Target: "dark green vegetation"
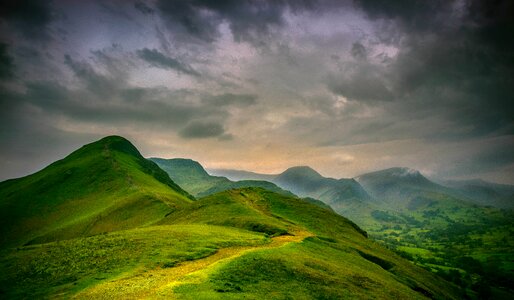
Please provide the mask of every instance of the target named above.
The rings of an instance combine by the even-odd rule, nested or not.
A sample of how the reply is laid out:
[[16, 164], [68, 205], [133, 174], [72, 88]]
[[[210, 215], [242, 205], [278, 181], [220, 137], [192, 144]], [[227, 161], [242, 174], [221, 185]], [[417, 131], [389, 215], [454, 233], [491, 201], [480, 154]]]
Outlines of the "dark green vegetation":
[[[503, 295], [512, 295], [514, 272], [514, 213], [510, 210], [503, 210], [493, 207], [509, 207], [514, 201], [512, 194], [512, 187], [475, 181], [460, 183], [458, 189], [442, 186], [427, 179], [417, 171], [405, 168], [394, 168], [363, 175], [355, 179], [338, 179], [326, 178], [308, 167], [294, 167], [273, 178], [274, 183], [303, 197], [307, 196], [321, 200], [329, 205], [337, 212], [351, 219], [368, 232], [372, 238], [380, 242], [421, 266], [467, 289], [471, 296], [475, 290], [483, 296], [492, 295], [497, 298]], [[488, 204], [483, 207], [476, 204]]]
[[456, 299], [463, 295], [454, 285], [416, 266], [366, 237], [366, 233], [352, 222], [311, 199], [306, 200], [256, 187], [228, 190], [195, 200], [180, 188], [155, 164], [145, 160], [129, 142], [119, 137], [109, 137], [84, 147], [32, 176], [0, 183], [3, 240], [0, 256], [0, 298], [43, 298], [47, 297], [114, 298], [176, 297], [190, 299], [239, 298], [361, 298], [373, 299], [380, 298], [413, 299], [419, 298]]

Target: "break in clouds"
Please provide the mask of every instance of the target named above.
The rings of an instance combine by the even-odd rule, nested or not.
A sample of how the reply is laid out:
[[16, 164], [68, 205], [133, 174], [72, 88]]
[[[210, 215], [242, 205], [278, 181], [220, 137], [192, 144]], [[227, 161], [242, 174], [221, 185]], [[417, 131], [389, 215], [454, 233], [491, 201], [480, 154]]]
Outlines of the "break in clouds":
[[244, 169], [261, 172], [277, 172], [294, 165], [310, 165], [326, 176], [353, 177], [365, 172], [395, 166], [407, 166], [437, 178], [481, 178], [514, 184], [514, 6], [512, 1], [463, 0], [459, 1], [238, 1], [26, 1], [0, 4], [0, 157], [3, 162], [0, 178], [5, 179], [28, 174], [65, 155], [80, 145], [110, 134], [122, 135], [133, 141], [146, 156], [186, 157], [198, 160], [207, 167]]

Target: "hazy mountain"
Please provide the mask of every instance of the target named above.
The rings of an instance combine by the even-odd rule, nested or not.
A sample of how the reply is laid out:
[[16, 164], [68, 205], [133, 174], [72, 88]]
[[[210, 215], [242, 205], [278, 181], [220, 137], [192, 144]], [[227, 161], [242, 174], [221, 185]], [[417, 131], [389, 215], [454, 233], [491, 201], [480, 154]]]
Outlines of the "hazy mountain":
[[278, 175], [272, 174], [263, 174], [252, 172], [242, 170], [222, 169], [207, 169], [208, 173], [214, 176], [222, 176], [227, 178], [233, 181], [248, 180], [258, 180], [271, 181]]
[[[450, 189], [435, 183], [423, 176], [419, 171], [408, 168], [391, 168], [383, 170], [369, 173], [361, 175], [355, 178], [372, 196], [384, 201], [388, 204], [390, 208], [405, 209], [403, 208], [415, 209], [422, 206], [430, 204], [431, 198], [437, 195], [454, 195]], [[454, 199], [458, 201], [463, 199]]]
[[464, 198], [469, 199], [473, 202], [479, 205], [510, 209], [514, 208], [514, 186], [488, 182], [480, 179], [473, 180], [451, 180], [442, 182], [442, 184], [458, 191]]
[[110, 136], [85, 146], [38, 172], [22, 178], [9, 180], [0, 183], [0, 246], [16, 246], [28, 243], [35, 243], [86, 236], [116, 230], [132, 228], [157, 221], [168, 213], [190, 202], [193, 198], [172, 181], [167, 174], [154, 163], [145, 159], [131, 143], [122, 137]]

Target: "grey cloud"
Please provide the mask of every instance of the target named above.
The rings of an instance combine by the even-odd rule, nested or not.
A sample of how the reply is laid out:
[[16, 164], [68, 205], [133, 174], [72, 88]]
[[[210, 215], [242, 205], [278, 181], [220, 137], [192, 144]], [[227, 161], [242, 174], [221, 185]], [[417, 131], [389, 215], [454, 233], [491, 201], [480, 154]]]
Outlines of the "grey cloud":
[[231, 31], [236, 41], [243, 41], [250, 42], [254, 44], [260, 44], [269, 37], [273, 28], [280, 27], [284, 22], [284, 18], [283, 14], [286, 9], [293, 11], [308, 9], [313, 9], [315, 1], [303, 0], [305, 1], [286, 1], [288, 0], [274, 1], [230, 0], [226, 1], [204, 0], [182, 1], [171, 1], [161, 0], [156, 3], [163, 18], [167, 21], [172, 32], [184, 36], [192, 37], [199, 41], [212, 42], [220, 36], [218, 27], [224, 20], [228, 23]]
[[357, 42], [352, 45], [351, 54], [355, 59], [359, 60], [363, 60], [367, 59], [367, 52], [365, 47], [360, 43]]
[[83, 81], [86, 85], [89, 91], [103, 97], [107, 100], [116, 95], [112, 94], [116, 92], [122, 83], [120, 78], [111, 78], [107, 76], [100, 74], [93, 69], [90, 64], [84, 62], [80, 62], [75, 60], [69, 55], [65, 55], [64, 59], [64, 63], [74, 72], [75, 76]]
[[[394, 100], [383, 106], [385, 113], [395, 117], [398, 122], [405, 122], [413, 118], [421, 119], [432, 118], [448, 126], [447, 130], [429, 133], [413, 127], [412, 132], [423, 132], [422, 138], [467, 138], [480, 136], [510, 134], [514, 133], [514, 93], [512, 89], [514, 82], [514, 38], [511, 33], [514, 28], [514, 5], [508, 1], [399, 1], [394, 3], [362, 0], [357, 2], [372, 20], [387, 20], [392, 25], [384, 29], [377, 27], [378, 37], [384, 36], [383, 31], [394, 31], [400, 38], [380, 40], [398, 49], [399, 53], [385, 64], [366, 62], [355, 63], [328, 77], [327, 86], [333, 92], [353, 100], [366, 102], [382, 100]], [[359, 58], [362, 48], [354, 45], [352, 53], [359, 53], [353, 58]], [[376, 26], [382, 26], [384, 22], [378, 22]]]
[[137, 53], [139, 57], [155, 67], [167, 69], [172, 69], [180, 73], [182, 73], [198, 77], [202, 75], [196, 71], [188, 65], [183, 63], [176, 59], [167, 56], [155, 49], [143, 48], [145, 49], [138, 50]]
[[152, 14], [156, 11], [154, 9], [150, 7], [145, 3], [142, 1], [135, 1], [134, 4], [134, 8], [141, 12], [141, 13], [146, 14]]
[[192, 138], [190, 139], [201, 138], [220, 137], [224, 136], [225, 131], [222, 124], [215, 122], [193, 121], [185, 127], [179, 131], [179, 135], [184, 138]]
[[[448, 177], [468, 177], [472, 174], [482, 174], [498, 172], [509, 166], [514, 166], [514, 153], [512, 150], [514, 147], [514, 140], [513, 136], [506, 136], [504, 137], [492, 139], [486, 143], [482, 143], [475, 146], [474, 152], [470, 154], [459, 152], [458, 158], [454, 159], [452, 164], [448, 164], [440, 168], [439, 172], [441, 176]], [[510, 176], [513, 176], [511, 172]]]
[[4, 43], [0, 43], [0, 79], [9, 79], [13, 77], [14, 75], [14, 67], [13, 58], [9, 55], [8, 50], [8, 45]]
[[370, 102], [383, 101], [389, 101], [393, 100], [393, 93], [386, 85], [386, 81], [387, 75], [385, 71], [381, 66], [377, 66], [364, 61], [355, 63], [353, 62], [348, 62], [342, 66], [341, 72], [334, 74], [329, 74], [327, 82], [328, 88], [334, 93], [345, 97], [351, 100]]
[[37, 40], [44, 40], [49, 38], [48, 26], [53, 19], [53, 15], [50, 1], [38, 0], [23, 0], [21, 1], [2, 1], [0, 4], [0, 18], [1, 18], [9, 22], [27, 38]]
[[204, 97], [203, 102], [206, 104], [214, 106], [227, 106], [231, 105], [242, 106], [247, 106], [255, 104], [257, 99], [257, 95], [247, 94], [241, 94], [225, 93], [227, 94], [215, 95], [211, 95]]

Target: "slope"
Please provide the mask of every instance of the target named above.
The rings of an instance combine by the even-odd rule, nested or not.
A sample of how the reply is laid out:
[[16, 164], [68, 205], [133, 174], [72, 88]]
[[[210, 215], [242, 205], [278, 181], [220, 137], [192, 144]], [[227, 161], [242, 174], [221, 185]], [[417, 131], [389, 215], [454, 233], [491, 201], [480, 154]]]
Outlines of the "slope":
[[9, 180], [0, 183], [0, 247], [17, 246], [28, 243], [38, 243], [90, 235], [135, 227], [154, 222], [169, 212], [188, 203], [192, 197], [173, 182], [168, 175], [153, 163], [143, 158], [136, 148], [126, 139], [116, 136], [110, 136], [82, 147], [65, 158], [50, 165], [37, 173], [22, 178]]
[[143, 272], [126, 274], [107, 281], [103, 281], [80, 292], [77, 298], [108, 298], [110, 294], [123, 298], [155, 297], [189, 299], [294, 298], [310, 299], [329, 298], [379, 298], [420, 299], [428, 297], [439, 299], [459, 298], [460, 294], [455, 287], [430, 273], [416, 267], [366, 238], [365, 233], [350, 221], [330, 211], [298, 198], [284, 196], [259, 188], [246, 188], [221, 192], [198, 200], [179, 211], [175, 211], [159, 222], [159, 226], [197, 226], [201, 224], [218, 228], [240, 228], [271, 236], [266, 244], [254, 243], [248, 246], [227, 246], [204, 258], [192, 261], [185, 261], [169, 268], [147, 269]]
[[279, 193], [292, 196], [293, 194], [280, 188], [271, 182], [260, 180], [252, 180], [232, 181], [224, 177], [212, 176], [207, 173], [200, 163], [190, 159], [174, 158], [176, 159], [149, 158], [165, 171], [167, 172], [170, 178], [186, 190], [197, 197], [201, 197], [227, 190], [236, 188], [253, 187], [260, 187]]

